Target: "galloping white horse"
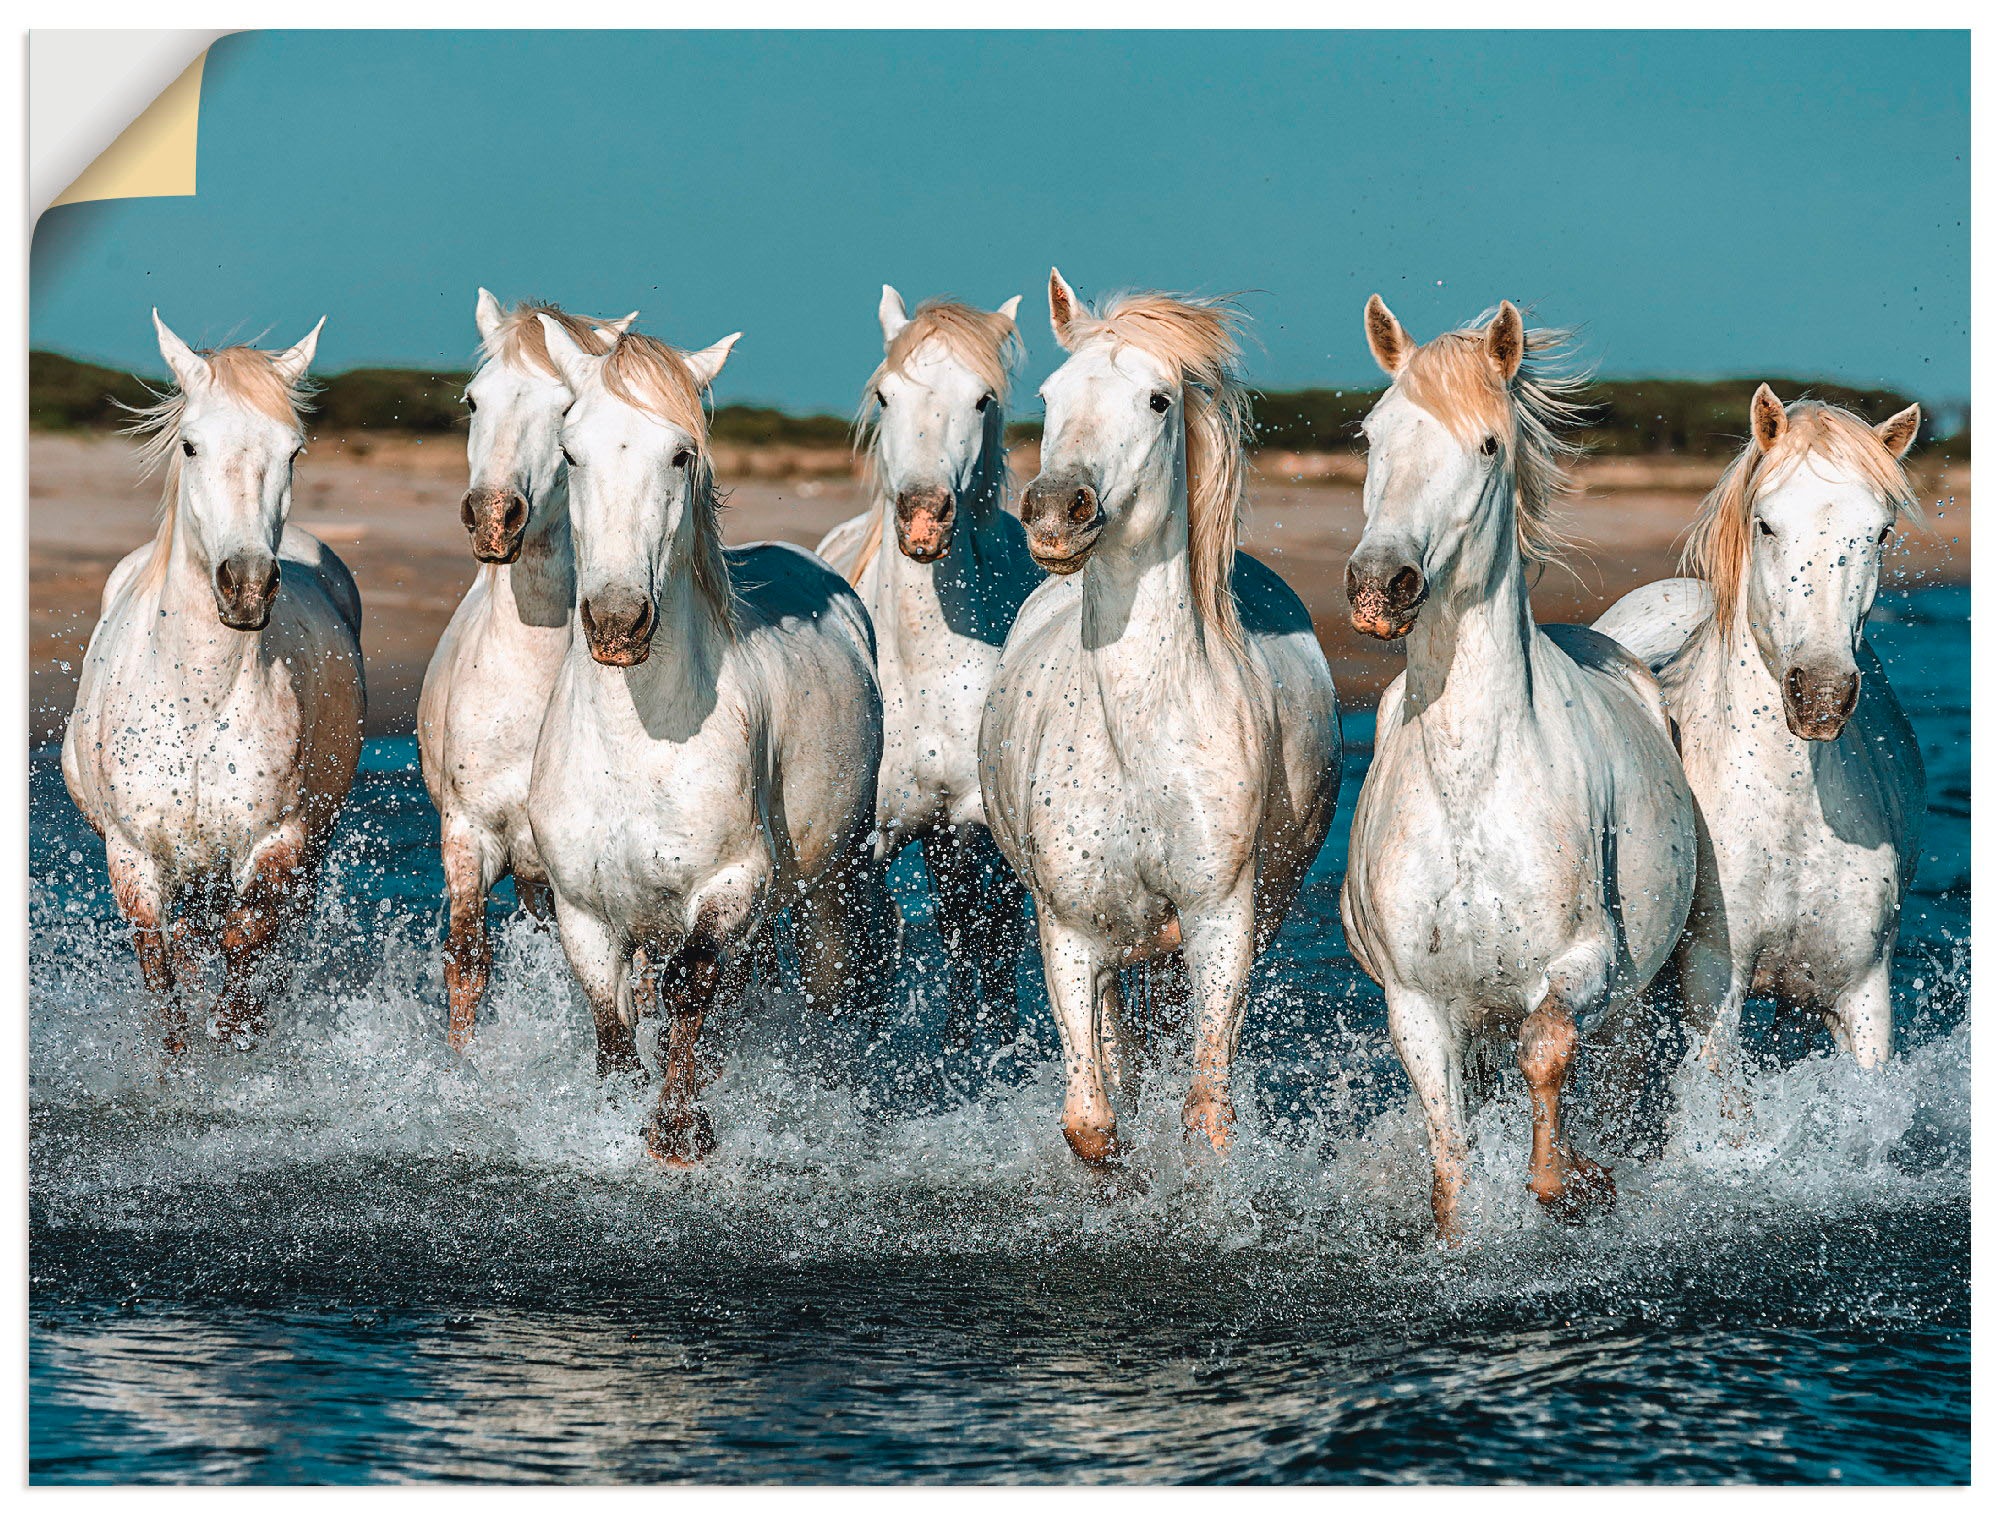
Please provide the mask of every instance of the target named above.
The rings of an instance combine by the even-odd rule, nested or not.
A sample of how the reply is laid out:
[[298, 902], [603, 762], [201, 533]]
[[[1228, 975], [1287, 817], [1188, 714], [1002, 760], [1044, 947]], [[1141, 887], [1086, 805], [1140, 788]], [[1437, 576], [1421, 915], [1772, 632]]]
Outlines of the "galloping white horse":
[[1712, 1068], [1723, 1072], [1734, 1053], [1743, 999], [1755, 991], [1823, 1016], [1835, 1038], [1864, 1067], [1881, 1064], [1894, 1050], [1889, 977], [1902, 902], [1915, 871], [1925, 778], [1917, 740], [1864, 633], [1884, 551], [1899, 511], [1915, 512], [1915, 500], [1899, 461], [1916, 437], [1921, 413], [1914, 404], [1875, 428], [1842, 409], [1802, 399], [1787, 407], [1761, 385], [1751, 407], [1752, 438], [1706, 500], [1686, 562], [1698, 578], [1662, 580], [1625, 596], [1596, 623], [1656, 668], [1679, 730], [1682, 760], [1701, 814], [1705, 843], [1694, 907], [1677, 958], [1683, 1004]]
[[792, 910], [806, 991], [815, 1004], [835, 1008], [873, 991], [885, 891], [869, 846], [883, 727], [867, 616], [853, 590], [815, 555], [780, 543], [723, 550], [702, 400], [736, 338], [687, 354], [647, 337], [626, 333], [602, 356], [586, 350], [557, 319], [540, 315], [547, 349], [574, 397], [560, 434], [568, 470], [577, 591], [574, 633], [542, 722], [529, 797], [529, 817], [552, 890], [565, 953], [594, 1010], [600, 1073], [637, 1070], [632, 954], [643, 950], [670, 1015], [664, 1085], [646, 1134], [654, 1155], [671, 1164], [698, 1162], [715, 1146], [709, 1119], [696, 1105], [695, 1038], [720, 989], [736, 990], [767, 912]]
[[192, 987], [200, 969], [197, 948], [221, 952], [225, 974], [210, 1033], [244, 1047], [264, 1030], [266, 997], [284, 980], [284, 955], [271, 953], [283, 930], [310, 912], [326, 844], [357, 769], [364, 711], [359, 597], [345, 565], [315, 537], [288, 525], [293, 464], [305, 444], [298, 414], [320, 326], [283, 353], [233, 347], [197, 354], [153, 313], [158, 339], [176, 388], [140, 419], [149, 466], [164, 464], [163, 516], [155, 538], [113, 568], [83, 665], [75, 709], [64, 738], [61, 765], [70, 794], [103, 840], [117, 905], [134, 930], [136, 952], [147, 990], [167, 998], [166, 1046], [175, 1053], [185, 1047], [186, 1007], [172, 991]]
[[1366, 527], [1346, 572], [1354, 626], [1373, 637], [1408, 638], [1407, 667], [1380, 700], [1375, 752], [1354, 816], [1342, 907], [1351, 953], [1385, 991], [1391, 1036], [1425, 1109], [1434, 1174], [1432, 1204], [1440, 1236], [1455, 1241], [1468, 1142], [1468, 1054], [1477, 1042], [1514, 1039], [1534, 1110], [1529, 1189], [1562, 1216], [1613, 1194], [1609, 1175], [1563, 1143], [1560, 1100], [1580, 1032], [1640, 994], [1666, 960], [1687, 916], [1696, 859], [1693, 809], [1652, 676], [1609, 638], [1583, 628], [1538, 626], [1531, 618], [1524, 564], [1548, 559], [1556, 543], [1549, 516], [1563, 485], [1564, 452], [1550, 428], [1569, 414], [1565, 385], [1539, 361], [1560, 334], [1526, 331], [1517, 309], [1504, 302], [1490, 322], [1416, 345], [1377, 296], [1366, 307], [1369, 345], [1393, 382], [1367, 419]]
[[980, 733], [981, 774], [988, 824], [1035, 899], [1047, 982], [1068, 1063], [1063, 1132], [1078, 1157], [1097, 1164], [1116, 1153], [1115, 1115], [1106, 1091], [1106, 1052], [1120, 1014], [1118, 970], [1180, 951], [1198, 1018], [1194, 1076], [1182, 1110], [1185, 1129], [1225, 1149], [1234, 1116], [1229, 1083], [1253, 960], [1272, 940], [1329, 828], [1337, 794], [1341, 742], [1333, 683], [1304, 606], [1276, 574], [1237, 549], [1248, 417], [1229, 312], [1217, 304], [1151, 294], [1123, 297], [1093, 316], [1052, 269], [1049, 306], [1056, 339], [1072, 355], [1042, 388], [1048, 411], [1040, 474], [1023, 495], [1022, 517], [1035, 560], [1054, 575], [1031, 596], [1008, 638]]
[[[560, 451], [561, 420], [571, 396], [547, 351], [539, 318], [545, 314], [589, 353], [609, 349], [590, 323], [545, 304], [525, 303], [507, 311], [482, 287], [474, 311], [481, 342], [481, 365], [467, 386], [469, 486], [460, 511], [481, 567], [442, 636], [427, 670], [418, 707], [418, 742], [425, 783], [441, 816], [441, 849], [450, 909], [444, 969], [450, 1004], [448, 1037], [455, 1050], [468, 1046], [491, 967], [485, 908], [491, 888], [511, 872], [523, 905], [537, 915], [547, 914], [545, 875], [528, 822], [527, 801], [534, 749], [547, 699], [569, 644], [574, 591], [566, 470]], [[636, 317], [636, 312], [601, 328], [616, 335]]]
[[[818, 552], [856, 586], [873, 619], [886, 726], [876, 811], [878, 852], [887, 861], [911, 840], [921, 840], [939, 929], [950, 950], [951, 1035], [967, 1041], [984, 1008], [1012, 1027], [1015, 967], [1024, 926], [1021, 887], [994, 852], [985, 820], [978, 775], [978, 727], [1001, 648], [1023, 602], [1044, 577], [1030, 558], [1021, 526], [1002, 504], [1008, 478], [1004, 438], [1006, 390], [1019, 347], [1014, 321], [1018, 295], [992, 313], [950, 301], [925, 302], [909, 315], [898, 292], [885, 285], [879, 312], [886, 356], [870, 378], [863, 410], [874, 409], [870, 452], [875, 498], [869, 510], [833, 529]], [[896, 551], [882, 546], [893, 529]]]

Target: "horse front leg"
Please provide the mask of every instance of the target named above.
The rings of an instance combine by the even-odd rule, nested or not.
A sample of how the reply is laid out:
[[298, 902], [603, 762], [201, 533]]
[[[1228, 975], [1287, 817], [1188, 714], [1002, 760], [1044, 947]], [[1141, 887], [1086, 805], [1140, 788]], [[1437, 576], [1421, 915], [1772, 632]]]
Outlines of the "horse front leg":
[[1460, 1211], [1469, 1157], [1462, 1062], [1462, 1040], [1444, 1007], [1415, 992], [1385, 982], [1389, 1032], [1399, 1057], [1424, 1109], [1433, 1175], [1431, 1201], [1438, 1240], [1455, 1248], [1463, 1239]]
[[1889, 968], [1893, 953], [1893, 934], [1879, 958], [1838, 995], [1826, 1019], [1838, 1047], [1852, 1055], [1859, 1066], [1866, 1069], [1880, 1067], [1892, 1055], [1894, 1044], [1893, 1015]]
[[1546, 994], [1520, 1025], [1517, 1059], [1531, 1095], [1532, 1141], [1527, 1188], [1554, 1217], [1571, 1224], [1615, 1200], [1616, 1188], [1608, 1169], [1572, 1151], [1562, 1134], [1562, 1097], [1579, 1042], [1577, 1018], [1602, 1002], [1608, 983], [1608, 964], [1593, 959], [1553, 969]]
[[217, 940], [223, 960], [224, 983], [215, 1010], [216, 1034], [242, 1051], [247, 1049], [268, 1030], [267, 1000], [285, 981], [285, 960], [272, 952], [288, 927], [296, 926], [310, 910], [316, 875], [315, 861], [302, 834], [280, 833], [257, 847], [247, 873], [236, 881], [233, 899], [224, 916]]
[[1738, 965], [1726, 944], [1693, 935], [1683, 942], [1678, 958], [1684, 1024], [1698, 1044], [1700, 1061], [1721, 1088], [1720, 1112], [1725, 1121], [1741, 1125], [1750, 1121], [1753, 1112], [1749, 1096], [1743, 1085], [1740, 1064], [1741, 1018], [1749, 981], [1749, 964]]
[[596, 1074], [600, 1079], [642, 1072], [635, 1036], [637, 1016], [631, 983], [632, 954], [628, 943], [605, 921], [590, 912], [569, 903], [558, 892], [555, 901], [559, 932], [565, 955], [591, 1009], [595, 1034]]
[[492, 837], [455, 818], [446, 820], [441, 850], [447, 890], [449, 918], [443, 965], [449, 1005], [447, 1039], [453, 1051], [463, 1053], [469, 1048], [479, 1008], [490, 979], [491, 947], [486, 921], [487, 900], [500, 872], [500, 849]]
[[665, 1069], [660, 1095], [645, 1132], [648, 1149], [657, 1160], [670, 1167], [691, 1167], [710, 1157], [717, 1145], [709, 1115], [696, 1104], [699, 1082], [696, 1048], [701, 1027], [715, 1000], [723, 972], [720, 948], [712, 942], [698, 937], [689, 941], [660, 971], [658, 978], [661, 1003], [667, 1022]]
[[1254, 897], [1248, 883], [1224, 909], [1193, 919], [1182, 918], [1182, 956], [1189, 976], [1191, 997], [1197, 1018], [1193, 1079], [1183, 1107], [1184, 1132], [1189, 1138], [1204, 1137], [1216, 1152], [1227, 1152], [1235, 1119], [1230, 1079], [1247, 1002], [1248, 983], [1254, 958]]
[[1066, 1094], [1062, 1117], [1064, 1136], [1075, 1156], [1094, 1167], [1109, 1164], [1119, 1155], [1115, 1115], [1106, 1089], [1102, 1038], [1103, 1016], [1115, 982], [1115, 967], [1090, 937], [1054, 921], [1053, 912], [1044, 910], [1037, 914], [1049, 996], [1056, 1017], [1065, 1059]]
[[895, 973], [895, 906], [887, 887], [885, 869], [864, 837], [840, 864], [826, 871], [792, 907], [802, 986], [810, 1005], [826, 1013], [858, 1008], [872, 1014], [886, 1004]]
[[923, 839], [924, 862], [931, 881], [937, 927], [947, 949], [949, 1023], [947, 1045], [962, 1052], [973, 1046], [978, 1031], [987, 1030], [995, 1041], [1012, 1041], [1016, 1026], [1014, 971], [1018, 949], [1023, 892], [982, 827], [963, 824], [933, 831]]
[[186, 1008], [175, 995], [175, 974], [162, 888], [152, 860], [114, 836], [107, 839], [107, 866], [117, 907], [133, 932], [133, 947], [146, 991], [160, 1001], [164, 1024], [163, 1045], [169, 1054], [178, 1056], [186, 1050]]

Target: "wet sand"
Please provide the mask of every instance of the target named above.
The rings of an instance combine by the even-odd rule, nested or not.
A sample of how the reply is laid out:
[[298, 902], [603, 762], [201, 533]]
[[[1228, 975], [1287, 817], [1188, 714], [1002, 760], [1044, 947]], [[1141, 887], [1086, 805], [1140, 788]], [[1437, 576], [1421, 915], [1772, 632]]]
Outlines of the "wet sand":
[[[408, 733], [430, 652], [476, 570], [456, 510], [466, 482], [462, 442], [393, 438], [352, 446], [319, 440], [299, 467], [292, 519], [333, 546], [353, 570], [362, 592], [371, 735]], [[139, 479], [132, 443], [117, 437], [35, 434], [30, 439], [30, 576], [31, 740], [56, 738], [74, 698], [76, 668], [96, 618], [103, 582], [119, 558], [151, 536], [158, 486]], [[1264, 457], [1252, 482], [1247, 548], [1277, 569], [1306, 601], [1333, 668], [1344, 707], [1365, 707], [1401, 666], [1400, 649], [1364, 639], [1349, 628], [1341, 579], [1361, 524], [1358, 460], [1280, 457]], [[1578, 551], [1544, 576], [1533, 596], [1538, 618], [1587, 622], [1627, 590], [1673, 571], [1681, 537], [1719, 463], [1610, 460], [1585, 467], [1567, 525]], [[729, 494], [724, 527], [732, 543], [777, 537], [812, 547], [831, 526], [862, 509], [860, 488], [851, 477], [771, 479], [749, 459], [722, 458], [718, 472]], [[1887, 585], [1966, 581], [1970, 572], [1970, 469], [1956, 465], [1941, 475], [1919, 470], [1929, 529], [1905, 533], [1892, 561]], [[1016, 452], [1017, 472], [1033, 463]]]

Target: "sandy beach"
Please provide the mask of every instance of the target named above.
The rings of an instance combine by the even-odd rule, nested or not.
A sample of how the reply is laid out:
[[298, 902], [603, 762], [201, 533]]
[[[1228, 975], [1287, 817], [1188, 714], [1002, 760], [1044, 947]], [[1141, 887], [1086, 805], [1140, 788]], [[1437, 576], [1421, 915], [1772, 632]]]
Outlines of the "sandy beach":
[[[399, 439], [317, 440], [299, 467], [292, 520], [323, 538], [349, 563], [362, 590], [371, 734], [408, 733], [430, 651], [476, 570], [456, 511], [466, 480], [462, 441]], [[77, 665], [93, 625], [104, 580], [118, 558], [150, 537], [159, 490], [139, 477], [133, 445], [121, 437], [34, 433], [30, 442], [31, 741], [58, 737], [73, 700]], [[1401, 665], [1400, 650], [1359, 637], [1348, 625], [1341, 576], [1361, 526], [1358, 458], [1263, 455], [1251, 488], [1248, 548], [1284, 575], [1309, 606], [1346, 707], [1364, 707]], [[1547, 572], [1535, 592], [1536, 615], [1543, 620], [1587, 621], [1630, 588], [1672, 572], [1680, 540], [1719, 464], [1626, 459], [1584, 465], [1567, 528], [1578, 546], [1568, 566]], [[721, 456], [717, 473], [729, 492], [724, 524], [731, 542], [778, 538], [812, 546], [830, 527], [863, 507], [859, 484], [850, 476], [771, 478], [768, 459]], [[1927, 528], [1904, 533], [1885, 584], [1964, 581], [1970, 575], [1969, 466], [1916, 470]], [[1033, 471], [1032, 448], [1015, 453], [1017, 480]]]

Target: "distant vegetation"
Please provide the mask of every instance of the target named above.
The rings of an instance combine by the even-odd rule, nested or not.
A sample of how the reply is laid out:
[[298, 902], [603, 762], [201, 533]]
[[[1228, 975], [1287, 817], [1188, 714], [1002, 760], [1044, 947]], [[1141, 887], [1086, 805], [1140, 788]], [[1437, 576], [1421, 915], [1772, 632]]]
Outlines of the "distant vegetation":
[[[1754, 380], [1617, 379], [1599, 382], [1592, 390], [1593, 410], [1577, 439], [1600, 456], [1720, 456], [1742, 445]], [[322, 380], [311, 425], [316, 434], [339, 435], [367, 431], [441, 435], [463, 429], [465, 412], [460, 398], [468, 374], [395, 369], [357, 369]], [[124, 373], [46, 352], [32, 352], [29, 361], [30, 426], [44, 430], [96, 430], [118, 428], [129, 419], [117, 404], [144, 405], [152, 398], [142, 382]], [[1295, 452], [1349, 451], [1356, 445], [1359, 422], [1380, 393], [1375, 389], [1315, 389], [1259, 395], [1255, 407], [1258, 441], [1262, 447]], [[851, 434], [848, 417], [792, 414], [774, 409], [726, 404], [714, 414], [714, 440], [734, 446], [845, 447]], [[1773, 386], [1786, 400], [1807, 392], [1880, 421], [1909, 402], [1886, 390], [1861, 390], [1834, 383], [1776, 378]], [[1039, 434], [1039, 423], [1024, 420], [1010, 427], [1010, 435], [1023, 440]], [[1957, 457], [1969, 453], [1969, 426], [1962, 426], [1948, 450]], [[1927, 411], [1920, 445], [1935, 440], [1934, 416]]]

